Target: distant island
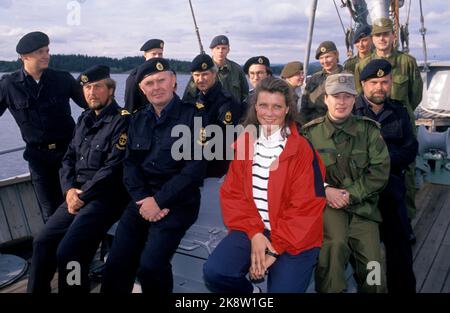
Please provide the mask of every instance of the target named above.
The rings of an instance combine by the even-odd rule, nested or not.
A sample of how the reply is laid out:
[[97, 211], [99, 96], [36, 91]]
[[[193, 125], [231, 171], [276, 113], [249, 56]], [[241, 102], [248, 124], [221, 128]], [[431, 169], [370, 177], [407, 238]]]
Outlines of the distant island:
[[[119, 59], [115, 58], [81, 55], [77, 54], [67, 55], [56, 54], [51, 56], [50, 61], [50, 67], [71, 72], [81, 72], [94, 65], [100, 64], [110, 66], [112, 73], [126, 73], [144, 62], [144, 58], [141, 56], [127, 57]], [[169, 59], [172, 68], [178, 73], [190, 74], [190, 62], [171, 59]], [[11, 72], [17, 70], [21, 66], [19, 61], [0, 61], [0, 72]], [[275, 65], [271, 67], [275, 74], [280, 75], [283, 65]]]

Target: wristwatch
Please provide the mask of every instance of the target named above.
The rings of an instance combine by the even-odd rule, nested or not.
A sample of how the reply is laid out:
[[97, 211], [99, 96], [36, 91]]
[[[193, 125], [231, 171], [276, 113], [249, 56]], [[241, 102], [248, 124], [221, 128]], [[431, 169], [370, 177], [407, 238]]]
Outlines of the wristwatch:
[[280, 255], [274, 252], [269, 250], [269, 248], [266, 248], [265, 253], [267, 255], [271, 256], [275, 258], [278, 258]]

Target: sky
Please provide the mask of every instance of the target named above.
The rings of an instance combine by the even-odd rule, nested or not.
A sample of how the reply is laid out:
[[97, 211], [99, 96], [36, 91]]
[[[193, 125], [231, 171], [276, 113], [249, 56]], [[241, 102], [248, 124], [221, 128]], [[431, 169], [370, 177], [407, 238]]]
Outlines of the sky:
[[[81, 54], [114, 57], [120, 57], [141, 55], [139, 49], [144, 42], [151, 38], [162, 38], [165, 42], [165, 57], [190, 61], [200, 52], [195, 32], [188, 0], [43, 0], [36, 1], [26, 0], [0, 0], [0, 60], [16, 60], [15, 47], [21, 36], [28, 32], [39, 30], [47, 33], [50, 37], [50, 52], [54, 54]], [[197, 22], [205, 50], [209, 53], [209, 45], [214, 35], [223, 34], [229, 37], [231, 50], [228, 58], [242, 64], [250, 57], [257, 55], [265, 55], [275, 64], [283, 64], [295, 60], [304, 60], [311, 0], [192, 0]], [[447, 33], [450, 20], [450, 0], [423, 0], [423, 4], [429, 60], [439, 60], [450, 59], [450, 41]], [[335, 7], [332, 0], [319, 0], [317, 9], [311, 54], [312, 59], [316, 48], [322, 41], [331, 40], [337, 44], [342, 60], [346, 58], [344, 35]], [[411, 11], [409, 23], [410, 43], [411, 54], [419, 60], [424, 60], [421, 36], [419, 32], [420, 24], [419, 0], [406, 0], [405, 5], [400, 10], [400, 22], [405, 23], [407, 16], [407, 7], [411, 1]], [[345, 27], [349, 27], [351, 19], [347, 8], [339, 8], [342, 0], [335, 0]]]

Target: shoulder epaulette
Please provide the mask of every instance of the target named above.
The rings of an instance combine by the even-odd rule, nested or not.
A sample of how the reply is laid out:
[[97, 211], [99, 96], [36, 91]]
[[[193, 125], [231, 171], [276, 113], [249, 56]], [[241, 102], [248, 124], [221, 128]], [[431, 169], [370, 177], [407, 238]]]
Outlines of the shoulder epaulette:
[[322, 123], [325, 119], [325, 116], [321, 116], [323, 117], [319, 117], [310, 121], [301, 127], [304, 129], [305, 129], [314, 125]]
[[381, 124], [378, 122], [368, 117], [364, 116], [356, 116], [358, 120], [359, 119], [362, 120], [367, 121], [372, 124], [376, 126], [377, 128], [381, 128]]

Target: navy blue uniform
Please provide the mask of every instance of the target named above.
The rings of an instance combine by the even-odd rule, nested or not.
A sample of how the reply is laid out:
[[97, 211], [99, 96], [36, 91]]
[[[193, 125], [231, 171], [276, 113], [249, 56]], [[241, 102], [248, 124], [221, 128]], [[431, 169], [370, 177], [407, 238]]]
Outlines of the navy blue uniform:
[[[237, 125], [241, 116], [241, 105], [224, 89], [219, 81], [216, 81], [214, 85], [204, 94], [197, 89], [196, 110], [196, 116], [201, 117], [202, 119], [202, 127], [206, 127], [209, 125], [216, 125], [220, 126], [224, 135], [226, 134], [226, 125]], [[230, 138], [224, 137], [223, 144], [223, 155], [221, 159], [215, 159], [208, 162], [206, 177], [221, 177], [227, 173], [230, 160], [226, 160], [226, 150], [229, 149], [235, 138]], [[210, 136], [205, 136], [202, 141], [204, 146], [209, 143]]]
[[[180, 134], [171, 136], [172, 128], [182, 126], [190, 130], [192, 136], [194, 110], [193, 106], [183, 103], [176, 94], [162, 111], [160, 117], [156, 115], [152, 106], [140, 110], [132, 116], [128, 135], [127, 154], [124, 164], [124, 183], [132, 199], [120, 220], [105, 268], [102, 292], [131, 292], [137, 272], [143, 291], [154, 294], [172, 292], [173, 282], [170, 261], [187, 229], [194, 223], [197, 217], [200, 203], [200, 195], [199, 186], [203, 180], [205, 169], [205, 162], [201, 160], [193, 160], [190, 152], [191, 160], [175, 160], [171, 155], [172, 144], [180, 138]], [[153, 197], [161, 209], [167, 208], [171, 211], [162, 219], [156, 222], [149, 222], [140, 215], [136, 202], [147, 197]], [[195, 140], [191, 137], [186, 143], [191, 145], [191, 154]]]
[[363, 95], [359, 95], [356, 100], [354, 114], [371, 118], [381, 124], [381, 134], [388, 148], [391, 163], [389, 179], [387, 186], [380, 194], [378, 206], [383, 220], [380, 226], [380, 233], [386, 249], [386, 271], [388, 292], [415, 292], [415, 278], [413, 270], [413, 262], [411, 246], [409, 240], [410, 229], [405, 202], [405, 185], [404, 174], [409, 164], [415, 160], [418, 148], [418, 143], [414, 135], [407, 111], [399, 101], [388, 99], [384, 104], [383, 109], [376, 114], [369, 108], [369, 104]]
[[[62, 187], [65, 194], [71, 188], [78, 188], [84, 192], [79, 196], [85, 204], [76, 215], [69, 213], [65, 201], [50, 218], [44, 228], [35, 239], [33, 244], [34, 248], [30, 276], [28, 284], [28, 292], [41, 293], [50, 293], [50, 283], [57, 266], [59, 274], [59, 292], [89, 292], [90, 288], [88, 276], [89, 266], [101, 240], [114, 222], [118, 220], [129, 199], [122, 181], [122, 169], [125, 152], [129, 114], [124, 116], [121, 109], [114, 100], [96, 117], [94, 110], [87, 110], [79, 117], [74, 136], [64, 157], [62, 167], [60, 172]], [[69, 286], [66, 282], [67, 276], [72, 268], [67, 269], [67, 264], [72, 261], [77, 261], [81, 266], [81, 285]]]
[[11, 74], [4, 75], [0, 81], [0, 117], [8, 108], [19, 126], [22, 137], [26, 144], [24, 159], [28, 161], [32, 180], [40, 206], [43, 212], [43, 217], [45, 221], [63, 201], [58, 174], [62, 158], [72, 137], [75, 123], [71, 115], [71, 110], [69, 102], [70, 98], [83, 108], [87, 107], [80, 87], [72, 76], [66, 72], [49, 69], [44, 71], [38, 84], [23, 68]]
[[148, 102], [145, 96], [141, 91], [136, 81], [137, 67], [131, 71], [126, 81], [125, 93], [124, 97], [125, 105], [125, 109], [132, 113], [138, 110], [147, 104]]

